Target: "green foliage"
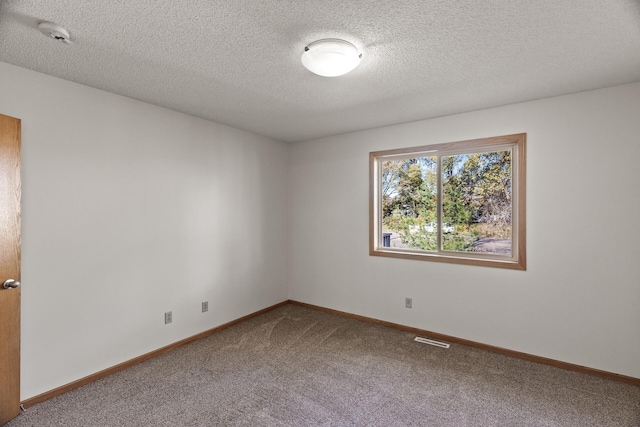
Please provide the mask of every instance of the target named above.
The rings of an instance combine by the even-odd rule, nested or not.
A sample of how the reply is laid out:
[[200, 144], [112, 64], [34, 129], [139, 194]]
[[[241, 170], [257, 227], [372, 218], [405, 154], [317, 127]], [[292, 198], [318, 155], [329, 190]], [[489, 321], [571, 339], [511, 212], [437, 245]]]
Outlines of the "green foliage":
[[417, 158], [404, 160], [391, 160], [382, 162], [382, 204], [383, 218], [394, 215], [398, 210], [405, 216], [416, 218], [420, 217], [424, 220], [434, 220], [436, 216], [436, 187], [437, 179], [436, 175], [435, 158]]
[[[479, 223], [490, 224], [492, 229], [499, 234], [504, 234], [505, 229], [509, 228], [511, 221], [511, 151], [504, 151], [446, 156], [442, 158], [443, 180], [443, 210], [446, 217], [450, 217], [453, 223], [470, 225]], [[503, 231], [497, 231], [500, 227]]]
[[[505, 151], [441, 156], [442, 180], [442, 222], [454, 224], [455, 234], [443, 238], [443, 250], [472, 251], [475, 240], [482, 237], [510, 238], [511, 232], [511, 151]], [[382, 204], [383, 226], [400, 234], [403, 242], [412, 249], [436, 250], [437, 232], [427, 230], [427, 224], [437, 222], [437, 157], [420, 157], [412, 159], [382, 161]]]
[[436, 233], [431, 233], [425, 232], [421, 233], [410, 234], [406, 235], [407, 239], [407, 244], [410, 248], [415, 249], [419, 249], [427, 251], [437, 251], [437, 238]]
[[465, 238], [465, 236], [453, 235], [455, 236], [448, 236], [444, 237], [443, 242], [443, 249], [451, 251], [466, 251], [464, 252], [473, 251], [473, 243], [476, 239]]

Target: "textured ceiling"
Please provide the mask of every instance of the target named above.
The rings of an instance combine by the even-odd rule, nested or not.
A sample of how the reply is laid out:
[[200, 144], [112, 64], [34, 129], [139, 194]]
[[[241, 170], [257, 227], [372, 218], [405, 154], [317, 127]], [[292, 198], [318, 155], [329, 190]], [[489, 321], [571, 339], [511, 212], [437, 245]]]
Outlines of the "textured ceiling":
[[[16, 65], [286, 141], [302, 140], [632, 82], [640, 81], [640, 2], [633, 0], [343, 0], [109, 0], [5, 0], [0, 2], [0, 60]], [[361, 64], [354, 72], [339, 78], [318, 77], [301, 66], [300, 56], [306, 43], [326, 37], [347, 38], [365, 53]], [[53, 21], [70, 31], [74, 43], [69, 46], [46, 37], [35, 29], [38, 21]]]

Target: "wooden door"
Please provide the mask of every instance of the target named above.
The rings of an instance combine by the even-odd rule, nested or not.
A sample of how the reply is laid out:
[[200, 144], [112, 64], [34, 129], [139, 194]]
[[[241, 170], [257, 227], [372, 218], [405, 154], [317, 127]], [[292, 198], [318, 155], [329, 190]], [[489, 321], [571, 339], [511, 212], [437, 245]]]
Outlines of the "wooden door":
[[[0, 114], [0, 425], [20, 414], [20, 300], [21, 290], [19, 286], [20, 275], [21, 227], [20, 210], [21, 190], [20, 167], [21, 120]], [[6, 282], [11, 279], [15, 282]]]

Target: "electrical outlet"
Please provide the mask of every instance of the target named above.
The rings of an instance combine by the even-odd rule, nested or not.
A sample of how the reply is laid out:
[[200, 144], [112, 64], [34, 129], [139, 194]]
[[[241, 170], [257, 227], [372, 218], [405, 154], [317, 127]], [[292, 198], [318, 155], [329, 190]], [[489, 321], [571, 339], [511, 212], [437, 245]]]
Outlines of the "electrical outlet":
[[405, 298], [405, 307], [408, 308], [412, 308], [412, 298]]
[[204, 301], [203, 303], [202, 301], [202, 311], [203, 313], [208, 311], [208, 301]]
[[165, 324], [169, 324], [172, 323], [172, 313], [170, 310], [169, 312], [165, 312], [164, 315]]

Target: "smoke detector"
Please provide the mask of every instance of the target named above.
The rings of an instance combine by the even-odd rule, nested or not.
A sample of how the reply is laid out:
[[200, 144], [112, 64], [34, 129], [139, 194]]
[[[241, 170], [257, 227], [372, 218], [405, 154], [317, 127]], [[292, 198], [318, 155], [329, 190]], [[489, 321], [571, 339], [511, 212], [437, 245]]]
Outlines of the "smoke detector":
[[65, 29], [53, 23], [49, 22], [42, 22], [38, 24], [38, 29], [45, 35], [52, 38], [63, 42], [69, 44], [71, 43], [70, 36], [69, 32]]

